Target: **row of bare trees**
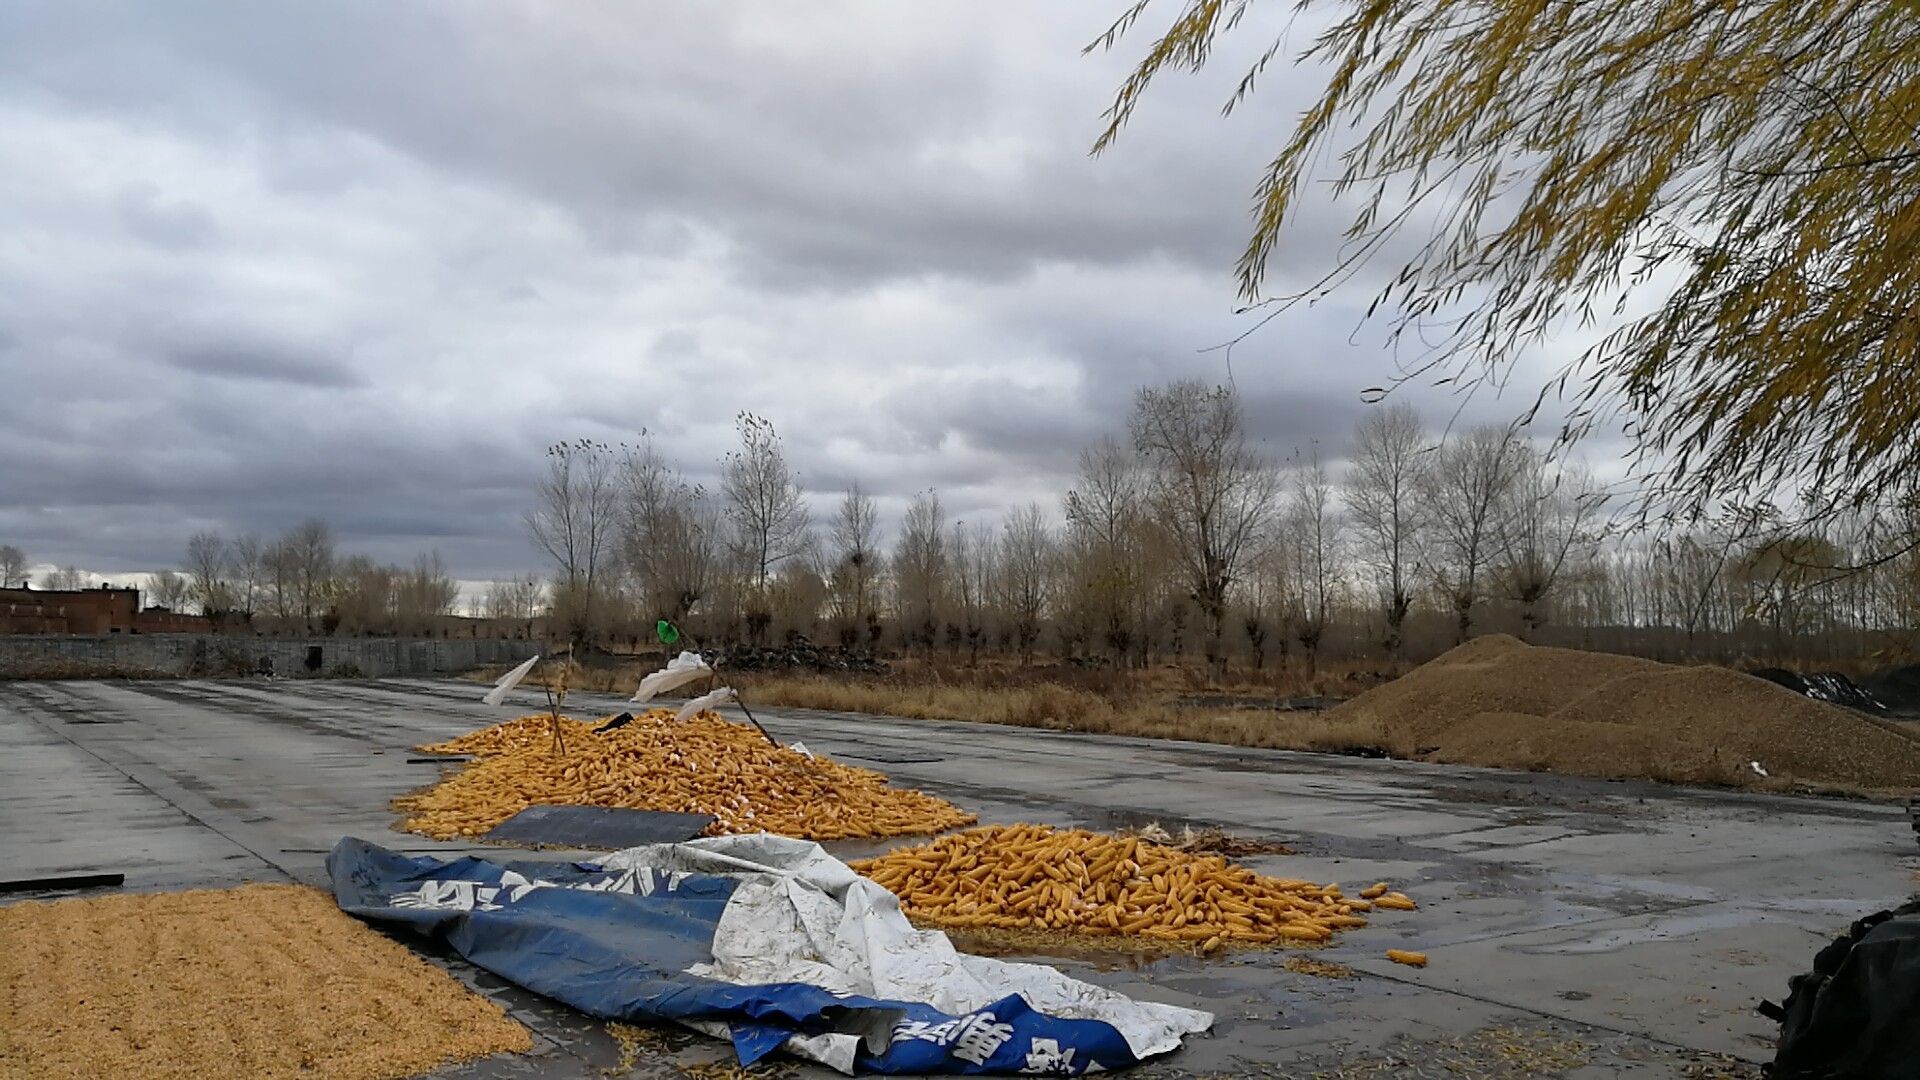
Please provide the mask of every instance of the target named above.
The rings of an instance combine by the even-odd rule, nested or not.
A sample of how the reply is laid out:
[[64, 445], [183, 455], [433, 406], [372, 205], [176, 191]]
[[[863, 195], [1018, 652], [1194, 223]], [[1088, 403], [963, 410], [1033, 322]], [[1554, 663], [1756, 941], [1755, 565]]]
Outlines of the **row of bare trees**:
[[[1558, 459], [1514, 429], [1492, 425], [1436, 432], [1404, 403], [1370, 410], [1330, 467], [1317, 446], [1281, 458], [1251, 439], [1236, 392], [1188, 380], [1140, 390], [1125, 428], [1087, 447], [1056, 515], [1041, 505], [1016, 506], [995, 519], [956, 520], [932, 489], [913, 496], [887, 539], [873, 497], [856, 483], [819, 520], [772, 424], [748, 413], [738, 417], [739, 447], [721, 463], [718, 491], [690, 481], [645, 437], [631, 447], [579, 442], [555, 446], [529, 527], [554, 564], [550, 608], [561, 631], [578, 639], [646, 634], [664, 618], [706, 641], [765, 641], [788, 632], [862, 645], [980, 654], [1102, 656], [1124, 665], [1189, 655], [1219, 666], [1238, 656], [1261, 666], [1274, 654], [1315, 660], [1327, 646], [1385, 656], [1404, 655], [1417, 628], [1423, 653], [1491, 627], [1539, 639], [1599, 628], [1666, 628], [1693, 640], [1736, 631], [1780, 641], [1841, 628], [1887, 632], [1918, 621], [1920, 572], [1913, 559], [1839, 579], [1854, 553], [1874, 549], [1873, 517], [1783, 532], [1777, 512], [1752, 510], [1687, 530], [1609, 533], [1606, 495], [1586, 467]], [[537, 581], [495, 583], [485, 607], [519, 612], [538, 602]]]
[[388, 565], [361, 554], [339, 554], [331, 529], [321, 520], [311, 518], [272, 540], [250, 533], [229, 538], [212, 531], [198, 532], [189, 539], [181, 572], [165, 571], [150, 577], [149, 593], [155, 603], [174, 608], [194, 607], [208, 615], [263, 616], [298, 624], [302, 629], [351, 634], [419, 633], [453, 609], [460, 590], [437, 552], [422, 553], [410, 566]]
[[1399, 651], [1406, 617], [1423, 601], [1444, 606], [1463, 636], [1490, 598], [1511, 598], [1538, 627], [1567, 566], [1597, 547], [1600, 500], [1585, 472], [1551, 463], [1525, 439], [1492, 427], [1437, 440], [1405, 406], [1378, 410], [1358, 430], [1345, 475], [1335, 478], [1314, 452], [1279, 461], [1249, 437], [1235, 391], [1188, 380], [1140, 390], [1125, 433], [1103, 439], [1082, 454], [1078, 482], [1062, 499], [1059, 525], [1038, 504], [1013, 508], [997, 521], [952, 521], [934, 490], [909, 501], [891, 545], [883, 544], [875, 500], [854, 484], [819, 525], [774, 426], [751, 413], [738, 416], [739, 447], [721, 462], [719, 490], [710, 492], [682, 475], [648, 438], [628, 447], [584, 441], [555, 445], [527, 526], [553, 564], [552, 611], [566, 633], [578, 640], [669, 620], [712, 638], [763, 640], [776, 628], [857, 643], [1031, 654], [1042, 647], [1107, 654], [1124, 663], [1195, 648], [1218, 664], [1242, 643], [1259, 655], [1270, 642], [1315, 652], [1334, 621], [1378, 600], [1386, 649]]

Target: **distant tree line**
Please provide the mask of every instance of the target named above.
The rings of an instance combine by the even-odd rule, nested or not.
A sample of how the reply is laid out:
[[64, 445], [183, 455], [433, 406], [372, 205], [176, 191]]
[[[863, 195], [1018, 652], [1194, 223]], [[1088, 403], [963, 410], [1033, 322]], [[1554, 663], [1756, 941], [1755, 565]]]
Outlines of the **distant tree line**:
[[[409, 566], [384, 564], [361, 554], [339, 554], [331, 529], [323, 520], [308, 519], [274, 539], [250, 533], [228, 538], [214, 531], [197, 532], [188, 541], [181, 567], [149, 573], [145, 592], [148, 605], [249, 623], [259, 616], [291, 624], [308, 633], [375, 634], [416, 634], [428, 631], [436, 620], [453, 612], [460, 591], [438, 552], [421, 553]], [[545, 586], [536, 576], [515, 582], [497, 583], [487, 597], [488, 614], [507, 619], [529, 620], [544, 612]], [[15, 545], [0, 546], [0, 588], [28, 582], [29, 566], [26, 554]], [[95, 578], [71, 565], [42, 574], [39, 586], [53, 591], [91, 588]]]
[[[1281, 458], [1250, 440], [1234, 390], [1186, 380], [1139, 391], [1126, 427], [1082, 450], [1077, 477], [1052, 514], [1039, 504], [1016, 507], [995, 519], [956, 520], [931, 489], [912, 498], [893, 537], [882, 538], [873, 498], [856, 483], [817, 518], [772, 423], [747, 413], [738, 417], [739, 447], [722, 461], [717, 491], [688, 480], [645, 435], [635, 446], [579, 441], [554, 446], [527, 525], [554, 565], [547, 602], [557, 633], [579, 640], [650, 637], [655, 620], [668, 619], [702, 642], [772, 642], [795, 632], [820, 640], [976, 658], [986, 651], [1030, 659], [1038, 652], [1128, 666], [1178, 658], [1260, 667], [1279, 658], [1315, 665], [1325, 651], [1399, 659], [1417, 630], [1424, 653], [1492, 628], [1545, 640], [1630, 648], [1636, 635], [1698, 653], [1786, 651], [1805, 636], [1836, 633], [1903, 648], [1920, 614], [1920, 559], [1912, 555], [1862, 570], [1858, 553], [1883, 549], [1888, 522], [1871, 515], [1831, 517], [1813, 529], [1763, 505], [1655, 533], [1609, 529], [1608, 497], [1585, 466], [1557, 459], [1509, 427], [1483, 426], [1438, 434], [1403, 403], [1371, 410], [1355, 430], [1336, 473], [1314, 446]], [[541, 602], [536, 581], [496, 582], [485, 606], [519, 614]]]
[[181, 571], [163, 571], [151, 577], [149, 591], [156, 604], [183, 609], [191, 607], [211, 616], [267, 617], [295, 623], [308, 632], [352, 634], [404, 634], [425, 632], [436, 618], [451, 614], [460, 592], [438, 552], [423, 553], [408, 566], [384, 564], [361, 554], [339, 554], [330, 526], [318, 519], [308, 519], [273, 540], [251, 533], [229, 538], [209, 530], [190, 537]]

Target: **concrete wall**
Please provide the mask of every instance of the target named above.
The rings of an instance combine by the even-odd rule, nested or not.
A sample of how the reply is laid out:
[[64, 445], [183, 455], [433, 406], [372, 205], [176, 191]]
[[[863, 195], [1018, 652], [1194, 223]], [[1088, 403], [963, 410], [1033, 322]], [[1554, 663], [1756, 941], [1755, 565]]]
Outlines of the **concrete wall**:
[[157, 673], [213, 677], [260, 673], [270, 664], [272, 673], [284, 676], [319, 675], [395, 676], [458, 672], [485, 664], [518, 663], [539, 647], [522, 641], [483, 639], [260, 638], [236, 635], [144, 634], [100, 636], [0, 636], [0, 676], [83, 675], [90, 672]]

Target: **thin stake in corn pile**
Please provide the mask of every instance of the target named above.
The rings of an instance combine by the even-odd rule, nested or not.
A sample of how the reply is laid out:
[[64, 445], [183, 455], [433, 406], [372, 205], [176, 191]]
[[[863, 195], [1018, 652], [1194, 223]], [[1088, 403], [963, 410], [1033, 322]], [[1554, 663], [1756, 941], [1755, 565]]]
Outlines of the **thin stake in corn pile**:
[[1261, 876], [1220, 856], [1188, 853], [1141, 840], [1027, 824], [977, 828], [851, 865], [896, 895], [908, 916], [944, 927], [1055, 930], [1096, 935], [1122, 935], [1189, 944], [1207, 953], [1228, 944], [1324, 943], [1339, 931], [1368, 925], [1364, 914], [1378, 907], [1413, 909], [1413, 901], [1380, 885], [1374, 899], [1344, 896], [1340, 886]]
[[561, 718], [568, 753], [558, 757], [551, 751], [555, 726], [550, 715], [527, 716], [420, 749], [427, 752], [476, 754], [478, 760], [431, 788], [394, 800], [408, 830], [439, 839], [479, 836], [526, 807], [537, 804], [586, 805], [707, 814], [715, 818], [709, 834], [765, 832], [816, 840], [932, 834], [977, 820], [944, 800], [915, 790], [890, 787], [885, 775], [769, 744], [753, 728], [728, 722], [710, 711], [679, 723], [671, 711], [656, 709], [613, 731], [596, 733], [592, 724]]

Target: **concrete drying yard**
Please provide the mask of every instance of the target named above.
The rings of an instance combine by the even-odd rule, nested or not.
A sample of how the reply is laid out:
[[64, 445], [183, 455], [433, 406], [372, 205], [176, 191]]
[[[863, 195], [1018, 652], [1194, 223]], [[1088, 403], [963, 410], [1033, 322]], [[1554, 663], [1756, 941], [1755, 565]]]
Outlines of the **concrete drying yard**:
[[[1018, 820], [1102, 828], [1148, 823], [1209, 825], [1292, 843], [1301, 854], [1247, 860], [1256, 870], [1357, 886], [1388, 879], [1423, 905], [1317, 950], [1160, 959], [1109, 954], [1040, 958], [1140, 997], [1214, 1010], [1216, 1031], [1140, 1075], [1603, 1076], [1737, 1076], [1770, 1055], [1771, 1026], [1752, 1011], [1851, 919], [1906, 898], [1920, 864], [1902, 812], [1892, 805], [1718, 793], [1639, 784], [973, 725], [755, 709], [775, 734], [951, 799], [990, 822]], [[531, 710], [534, 693], [515, 694], [517, 708], [487, 709], [473, 684], [425, 681], [0, 682], [0, 854], [10, 879], [93, 870], [125, 872], [129, 889], [165, 889], [293, 879], [322, 884], [324, 852], [347, 833], [413, 853], [474, 850], [393, 832], [388, 800], [433, 780], [439, 765], [407, 762], [409, 748]], [[492, 1059], [448, 1076], [599, 1076], [620, 1054], [598, 1023], [541, 1002], [454, 961], [463, 979], [504, 1002], [537, 1033], [532, 1057]], [[641, 1054], [640, 1075], [730, 1056], [721, 1044], [676, 1037]], [[1298, 955], [1350, 965], [1358, 979], [1330, 979], [1284, 969]], [[1388, 947], [1425, 950], [1433, 961], [1424, 971], [1392, 965], [1380, 955]], [[569, 705], [578, 717], [617, 711], [615, 699], [579, 695]], [[885, 844], [829, 844], [844, 857], [872, 854]]]

